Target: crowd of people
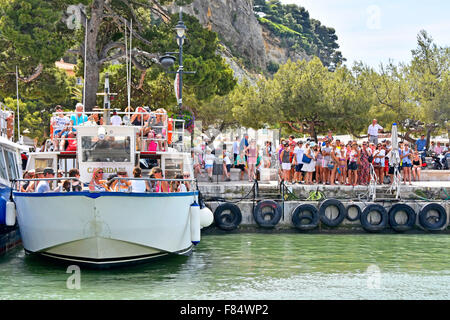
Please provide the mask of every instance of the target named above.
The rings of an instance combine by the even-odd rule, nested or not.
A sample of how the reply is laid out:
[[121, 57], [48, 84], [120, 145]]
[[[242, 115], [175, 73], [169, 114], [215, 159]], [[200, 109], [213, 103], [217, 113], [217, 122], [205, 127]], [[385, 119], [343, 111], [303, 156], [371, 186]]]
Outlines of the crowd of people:
[[[201, 174], [203, 167], [208, 175], [210, 181], [212, 181], [213, 164], [223, 162], [223, 181], [230, 181], [230, 167], [241, 169], [240, 180], [243, 180], [244, 174], [247, 173], [249, 181], [253, 181], [257, 176], [261, 168], [270, 168], [278, 165], [280, 179], [292, 184], [361, 185], [368, 185], [372, 178], [378, 184], [389, 184], [393, 182], [394, 168], [388, 164], [393, 155], [391, 141], [387, 139], [380, 141], [379, 136], [384, 130], [374, 118], [367, 132], [367, 140], [359, 143], [355, 140], [343, 141], [334, 138], [331, 129], [326, 136], [315, 141], [310, 138], [305, 141], [298, 140], [292, 135], [288, 138], [281, 139], [278, 147], [274, 150], [270, 141], [266, 141], [263, 147], [259, 147], [254, 139], [250, 140], [247, 134], [240, 138], [236, 137], [231, 149], [233, 156], [224, 148], [222, 156], [214, 154], [214, 150], [202, 147], [203, 153], [194, 153], [194, 167], [196, 175]], [[425, 157], [431, 153], [442, 154], [449, 152], [449, 146], [431, 142], [430, 148], [426, 151], [426, 140], [424, 134], [413, 144], [403, 141], [398, 143], [399, 147], [400, 164], [397, 170], [401, 173], [404, 184], [414, 181], [420, 181], [420, 174], [425, 162]]]
[[60, 179], [55, 179], [55, 171], [51, 168], [40, 168], [29, 170], [24, 172], [23, 179], [18, 187], [21, 192], [35, 192], [39, 193], [52, 192], [64, 192], [95, 191], [99, 192], [103, 191], [114, 192], [137, 192], [141, 193], [148, 192], [187, 192], [191, 190], [190, 174], [186, 172], [182, 174], [177, 174], [174, 179], [170, 180], [164, 179], [161, 167], [153, 167], [149, 174], [149, 179], [142, 179], [142, 171], [140, 167], [133, 168], [133, 179], [129, 179], [126, 171], [118, 169], [117, 174], [110, 175], [107, 179], [102, 178], [104, 173], [102, 168], [98, 168], [94, 170], [91, 181], [86, 187], [79, 181], [80, 173], [78, 169], [74, 168], [68, 171], [68, 175], [69, 179], [64, 179], [64, 173], [59, 169], [56, 177]]
[[240, 169], [240, 180], [244, 180], [244, 175], [247, 173], [248, 181], [253, 182], [258, 176], [263, 163], [264, 161], [264, 167], [269, 168], [270, 166], [270, 158], [272, 153], [271, 148], [271, 142], [267, 142], [265, 148], [261, 149], [257, 144], [255, 139], [250, 140], [247, 134], [242, 139], [236, 138], [232, 146], [233, 155], [224, 147], [221, 154], [216, 154], [216, 149], [212, 149], [208, 147], [207, 143], [202, 143], [201, 152], [193, 152], [194, 164], [194, 174], [197, 176], [203, 174], [202, 169], [204, 169], [207, 174], [209, 181], [213, 182], [213, 168], [215, 163], [222, 167], [223, 181], [229, 181], [231, 180], [230, 176], [231, 168], [236, 168]]
[[93, 108], [93, 113], [88, 116], [84, 111], [84, 107], [82, 103], [77, 103], [74, 113], [69, 116], [66, 116], [62, 106], [59, 105], [55, 107], [55, 114], [51, 119], [51, 146], [44, 145], [46, 142], [42, 145], [40, 151], [76, 151], [77, 147], [77, 133], [76, 126], [116, 125], [131, 125], [140, 127], [136, 135], [138, 149], [144, 151], [166, 151], [171, 139], [171, 128], [173, 125], [172, 119], [168, 118], [167, 111], [163, 108], [152, 111], [147, 107], [139, 107], [135, 110], [131, 107], [126, 108], [122, 117], [118, 114], [116, 110], [112, 110], [112, 114], [107, 124], [103, 118], [101, 110], [97, 107]]

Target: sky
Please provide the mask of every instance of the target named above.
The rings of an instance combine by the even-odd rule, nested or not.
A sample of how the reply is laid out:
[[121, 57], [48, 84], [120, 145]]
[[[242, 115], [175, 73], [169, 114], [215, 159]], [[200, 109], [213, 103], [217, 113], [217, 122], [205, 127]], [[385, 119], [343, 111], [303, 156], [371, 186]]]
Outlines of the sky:
[[408, 63], [411, 59], [411, 51], [417, 47], [417, 34], [424, 28], [438, 46], [450, 46], [450, 0], [429, 0], [425, 1], [411, 0], [295, 0], [279, 0], [284, 4], [292, 3], [302, 6], [310, 13], [310, 17], [319, 20], [323, 25], [334, 28], [338, 37], [339, 49], [347, 60], [346, 64], [351, 67], [355, 61], [361, 61], [377, 69], [382, 61], [385, 65], [390, 59], [395, 63], [403, 62]]

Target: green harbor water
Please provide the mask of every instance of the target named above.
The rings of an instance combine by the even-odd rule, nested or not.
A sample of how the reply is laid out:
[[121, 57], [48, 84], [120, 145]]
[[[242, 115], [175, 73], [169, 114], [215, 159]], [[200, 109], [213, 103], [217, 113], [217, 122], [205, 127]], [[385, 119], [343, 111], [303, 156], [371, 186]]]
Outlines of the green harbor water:
[[166, 300], [193, 299], [270, 299], [280, 300], [293, 299], [450, 299], [450, 235], [435, 234], [421, 235], [376, 235], [370, 234], [350, 235], [268, 234], [249, 233], [245, 234], [205, 235], [190, 257], [171, 257], [135, 266], [104, 270], [92, 270], [81, 268], [80, 277], [80, 289], [68, 289], [67, 282], [72, 273], [66, 273], [67, 266], [34, 257], [26, 256], [21, 247], [0, 258], [0, 299], [162, 299]]

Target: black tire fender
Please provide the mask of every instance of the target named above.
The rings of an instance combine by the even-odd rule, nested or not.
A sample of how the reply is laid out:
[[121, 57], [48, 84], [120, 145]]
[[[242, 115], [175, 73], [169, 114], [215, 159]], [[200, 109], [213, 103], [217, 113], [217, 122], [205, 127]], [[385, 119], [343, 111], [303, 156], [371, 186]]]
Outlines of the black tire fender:
[[[292, 222], [295, 227], [300, 230], [311, 230], [317, 227], [319, 222], [319, 216], [318, 209], [314, 206], [310, 204], [301, 204], [295, 208], [292, 214]], [[306, 219], [306, 220], [310, 220], [308, 224], [303, 224], [302, 221]], [[311, 213], [311, 216], [307, 213]]]
[[[230, 231], [236, 229], [242, 221], [242, 216], [240, 208], [236, 205], [231, 203], [223, 203], [217, 207], [214, 213], [214, 221], [216, 226], [223, 230]], [[230, 213], [224, 213], [224, 211], [230, 211]]]
[[[352, 204], [348, 206], [346, 210], [347, 210], [346, 220], [353, 222], [359, 220], [360, 220], [360, 218], [362, 211], [361, 207], [355, 204]], [[352, 218], [349, 214], [351, 208], [352, 209], [356, 207], [357, 213], [356, 217]]]
[[[342, 202], [336, 199], [327, 199], [320, 204], [319, 211], [320, 220], [326, 225], [330, 227], [335, 227], [339, 225], [345, 218], [347, 215], [347, 211], [345, 207], [342, 203]], [[331, 219], [329, 218], [325, 215], [326, 209], [331, 206], [333, 206], [337, 207], [338, 211], [338, 215], [335, 219]]]
[[[441, 205], [437, 203], [431, 203], [426, 205], [422, 208], [422, 209], [419, 214], [419, 222], [422, 227], [427, 230], [432, 231], [436, 231], [440, 230], [444, 227], [447, 222], [447, 215], [445, 210], [442, 205]], [[432, 210], [436, 211], [440, 214], [439, 215], [437, 219], [434, 219], [434, 222], [430, 221], [430, 218], [427, 219], [427, 213]]]
[[[259, 226], [266, 228], [272, 228], [276, 226], [281, 218], [282, 212], [280, 205], [276, 202], [272, 200], [264, 200], [259, 202], [254, 209], [253, 214], [254, 219]], [[271, 208], [270, 212], [263, 212], [263, 208]], [[265, 215], [270, 215], [270, 220], [265, 220]]]
[[[360, 221], [362, 226], [366, 231], [371, 232], [379, 232], [385, 229], [388, 223], [389, 218], [386, 209], [382, 206], [378, 204], [369, 204], [363, 211], [360, 217]], [[375, 211], [377, 212], [381, 215], [381, 219], [379, 223], [377, 224], [371, 224], [368, 220], [369, 215], [371, 211]]]
[[[416, 220], [416, 214], [413, 208], [406, 204], [402, 203], [397, 203], [399, 204], [394, 204], [390, 209], [388, 215], [389, 213], [389, 223], [390, 225], [395, 231], [400, 232], [406, 231], [411, 229], [414, 227]], [[403, 211], [408, 215], [407, 222], [404, 224], [398, 224], [395, 218], [397, 213]]]

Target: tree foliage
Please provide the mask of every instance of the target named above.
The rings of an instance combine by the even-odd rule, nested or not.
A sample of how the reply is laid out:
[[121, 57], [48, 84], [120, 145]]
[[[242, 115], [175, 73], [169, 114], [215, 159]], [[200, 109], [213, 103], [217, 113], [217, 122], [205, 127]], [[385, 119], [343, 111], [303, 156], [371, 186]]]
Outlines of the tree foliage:
[[346, 60], [338, 50], [339, 46], [337, 43], [338, 38], [335, 32], [335, 29], [322, 25], [320, 21], [310, 18], [309, 12], [303, 7], [292, 4], [283, 5], [279, 0], [255, 0], [254, 5], [254, 9], [255, 13], [264, 15], [262, 17], [258, 15], [259, 22], [281, 38], [283, 46], [295, 51], [305, 51], [307, 54], [317, 56], [328, 69], [333, 70], [340, 64]]
[[288, 62], [280, 67], [272, 79], [262, 79], [254, 87], [247, 83], [242, 84], [233, 92], [234, 102], [233, 114], [243, 126], [258, 128], [268, 125], [274, 127], [281, 125], [293, 132], [313, 136], [331, 129], [338, 133], [351, 135], [361, 138], [367, 135], [367, 128], [374, 117], [388, 132], [394, 122], [399, 124], [401, 131], [400, 137], [413, 143], [420, 132], [429, 136], [433, 133], [450, 131], [449, 124], [450, 113], [449, 48], [438, 47], [423, 30], [418, 36], [418, 48], [414, 50], [411, 63], [395, 65], [391, 62], [386, 65], [380, 64], [378, 71], [360, 62], [350, 69], [345, 66], [338, 66], [333, 73], [316, 57], [310, 61]]

